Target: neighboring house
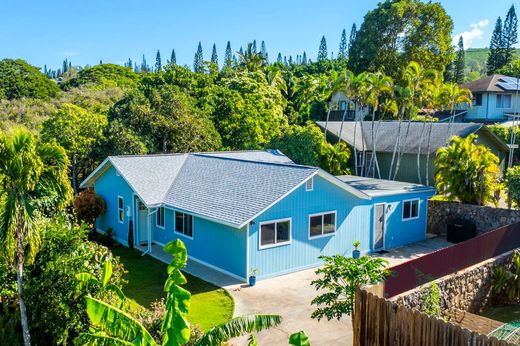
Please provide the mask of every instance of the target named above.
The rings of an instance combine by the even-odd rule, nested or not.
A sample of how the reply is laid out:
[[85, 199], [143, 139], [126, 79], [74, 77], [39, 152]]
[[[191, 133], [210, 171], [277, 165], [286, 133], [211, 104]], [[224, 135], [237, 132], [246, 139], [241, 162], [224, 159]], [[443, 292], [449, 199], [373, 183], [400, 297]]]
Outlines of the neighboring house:
[[[493, 153], [499, 157], [501, 171], [504, 170], [506, 157], [509, 151], [509, 147], [483, 124], [467, 123], [450, 123], [401, 122], [401, 147], [402, 157], [396, 180], [414, 183], [426, 183], [426, 175], [428, 171], [428, 184], [433, 186], [435, 172], [434, 161], [436, 151], [445, 145], [449, 137], [454, 136], [465, 138], [471, 134], [478, 135], [476, 143], [486, 145]], [[367, 176], [371, 177], [376, 176], [376, 170], [367, 163], [374, 162], [371, 158], [372, 154], [372, 122], [344, 122], [341, 135], [342, 140], [351, 148], [351, 166], [355, 166], [354, 153], [354, 145], [357, 152], [357, 175]], [[374, 130], [376, 141], [376, 152], [381, 178], [389, 178], [389, 172], [399, 130], [399, 122], [393, 121], [384, 121], [374, 123]], [[337, 143], [342, 122], [329, 122], [327, 126], [327, 139], [332, 143]], [[417, 172], [417, 157], [419, 153], [420, 173]], [[325, 122], [317, 122], [318, 126], [325, 129]], [[430, 153], [428, 169], [426, 167], [428, 151]], [[430, 129], [431, 124], [431, 136], [429, 136]]]
[[368, 108], [361, 108], [353, 102], [349, 100], [343, 92], [339, 91], [334, 93], [329, 100], [329, 104], [331, 108], [329, 115], [329, 121], [340, 121], [344, 119], [346, 121], [352, 121], [356, 119], [360, 120], [368, 115]]
[[124, 245], [128, 245], [129, 221], [132, 220], [135, 243], [145, 245], [151, 252], [153, 243], [162, 245], [176, 238], [182, 239], [186, 245], [190, 259], [239, 279], [245, 281], [252, 269], [258, 269], [260, 279], [321, 265], [320, 255], [351, 255], [355, 239], [361, 242], [360, 250], [365, 253], [425, 240], [428, 199], [434, 194], [434, 189], [419, 185], [345, 176], [335, 177], [316, 167], [297, 165], [277, 151], [244, 151], [238, 152], [206, 153], [109, 157], [81, 183], [81, 188], [93, 188], [106, 202], [106, 213], [97, 219], [96, 226], [100, 231], [113, 230], [116, 239]]
[[519, 113], [520, 109], [520, 98], [519, 94], [520, 80], [516, 78], [494, 74], [492, 75], [483, 77], [475, 81], [463, 84], [459, 87], [469, 89], [473, 95], [473, 103], [471, 108], [467, 105], [458, 108], [467, 110], [464, 121], [483, 122], [501, 122], [511, 120], [514, 113]]

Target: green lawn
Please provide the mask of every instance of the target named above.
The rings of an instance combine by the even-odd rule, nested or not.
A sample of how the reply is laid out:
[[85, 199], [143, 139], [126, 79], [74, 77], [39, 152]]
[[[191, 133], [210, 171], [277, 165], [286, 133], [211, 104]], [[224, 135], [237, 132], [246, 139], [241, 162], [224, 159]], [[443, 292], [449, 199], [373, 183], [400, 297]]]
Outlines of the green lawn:
[[517, 320], [520, 320], [520, 305], [508, 305], [504, 306], [487, 308], [479, 314], [481, 315], [505, 323]]
[[[113, 249], [112, 251], [114, 255], [119, 256], [121, 261], [128, 272], [124, 278], [129, 282], [123, 288], [124, 293], [139, 304], [149, 309], [152, 302], [166, 296], [163, 290], [165, 281], [167, 276], [166, 271], [167, 265], [150, 256], [142, 256], [141, 252], [121, 246]], [[213, 326], [224, 322], [232, 318], [234, 310], [234, 301], [227, 291], [219, 287], [198, 278], [185, 273], [188, 283], [183, 287], [192, 293], [190, 312], [187, 319], [193, 324], [198, 324], [201, 329], [206, 331]]]

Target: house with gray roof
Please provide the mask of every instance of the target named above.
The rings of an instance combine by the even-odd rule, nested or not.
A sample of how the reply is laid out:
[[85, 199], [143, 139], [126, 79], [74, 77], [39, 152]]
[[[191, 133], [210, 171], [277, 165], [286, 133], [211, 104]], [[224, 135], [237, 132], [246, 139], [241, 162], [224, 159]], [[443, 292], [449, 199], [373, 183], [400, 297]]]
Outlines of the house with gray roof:
[[260, 279], [321, 265], [320, 256], [339, 254], [351, 256], [355, 239], [361, 242], [360, 251], [367, 253], [422, 240], [426, 238], [426, 219], [428, 198], [434, 194], [434, 189], [416, 184], [389, 182], [375, 179], [361, 180], [347, 176], [335, 177], [316, 167], [297, 165], [279, 151], [225, 152], [152, 155], [109, 156], [82, 182], [81, 187], [93, 189], [106, 202], [106, 212], [95, 221], [97, 229], [104, 232], [111, 229], [117, 241], [124, 245], [135, 244], [149, 252], [153, 250], [153, 243], [162, 246], [171, 240], [180, 239], [185, 243], [191, 260], [244, 281], [255, 268]]
[[[439, 148], [443, 147], [452, 136], [464, 138], [472, 134], [477, 135], [476, 143], [487, 146], [500, 159], [500, 167], [503, 172], [505, 165], [505, 160], [509, 150], [508, 146], [482, 123], [454, 123], [434, 122], [430, 123], [420, 122], [405, 122], [389, 121], [375, 122], [372, 131], [372, 123], [368, 121], [362, 122], [339, 122], [329, 121], [327, 125], [325, 122], [316, 122], [323, 129], [327, 128], [327, 138], [330, 143], [337, 143], [339, 137], [351, 148], [351, 159], [352, 171], [361, 176], [374, 177], [393, 180], [397, 161], [393, 153], [397, 144], [401, 157], [395, 180], [416, 183], [427, 184], [433, 186], [435, 182], [434, 178], [435, 172], [434, 162], [435, 154]], [[374, 160], [372, 160], [373, 138], [375, 139], [375, 147], [380, 176], [377, 176], [377, 171]], [[354, 157], [354, 147], [357, 153], [357, 161]], [[391, 165], [393, 171], [392, 176], [389, 175]], [[417, 169], [418, 155], [420, 171]], [[400, 132], [400, 141], [397, 140]], [[394, 157], [394, 162], [392, 165], [392, 157]]]
[[520, 81], [518, 78], [510, 77], [498, 74], [485, 76], [477, 80], [463, 84], [459, 87], [469, 89], [473, 95], [472, 106], [462, 104], [459, 108], [468, 112], [464, 117], [464, 121], [483, 122], [495, 123], [509, 120], [513, 120], [513, 115], [520, 113], [520, 98], [519, 94], [520, 86]]

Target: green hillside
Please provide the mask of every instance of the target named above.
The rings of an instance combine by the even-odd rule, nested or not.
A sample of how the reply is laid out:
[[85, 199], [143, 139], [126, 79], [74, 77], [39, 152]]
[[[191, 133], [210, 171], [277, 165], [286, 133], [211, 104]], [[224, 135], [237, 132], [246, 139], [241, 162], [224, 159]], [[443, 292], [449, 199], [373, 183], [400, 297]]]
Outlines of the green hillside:
[[[477, 79], [486, 73], [486, 63], [489, 52], [489, 48], [470, 48], [466, 50], [465, 58], [466, 62], [466, 80], [471, 81]], [[516, 49], [516, 56], [520, 58], [520, 49]]]

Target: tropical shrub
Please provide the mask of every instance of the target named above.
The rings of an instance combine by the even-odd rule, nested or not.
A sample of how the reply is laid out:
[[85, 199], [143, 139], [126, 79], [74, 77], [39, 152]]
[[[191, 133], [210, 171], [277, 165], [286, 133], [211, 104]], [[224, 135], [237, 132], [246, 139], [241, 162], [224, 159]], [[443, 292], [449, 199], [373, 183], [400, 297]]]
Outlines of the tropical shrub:
[[520, 299], [520, 251], [515, 250], [512, 256], [511, 263], [501, 266], [495, 268], [492, 285], [494, 292], [500, 297], [506, 297], [509, 302], [517, 303]]
[[427, 288], [425, 293], [422, 297], [422, 302], [423, 310], [427, 315], [432, 316], [440, 316], [441, 312], [441, 308], [440, 293], [438, 285], [434, 282]]
[[451, 144], [446, 147], [441, 148], [436, 152], [435, 165], [437, 170], [436, 177], [436, 186], [439, 194], [444, 195], [448, 200], [471, 204], [484, 205], [491, 202], [496, 203], [497, 199], [496, 192], [500, 190], [500, 171], [498, 166], [499, 160], [486, 146], [474, 144], [477, 136], [471, 135], [463, 139], [458, 137], [454, 137]]
[[352, 315], [354, 307], [354, 301], [356, 288], [365, 285], [372, 285], [380, 282], [390, 275], [390, 271], [386, 269], [388, 262], [380, 258], [368, 256], [363, 256], [357, 259], [337, 255], [332, 256], [322, 256], [325, 265], [315, 271], [320, 277], [311, 283], [318, 290], [324, 290], [325, 292], [319, 295], [312, 300], [311, 304], [319, 306], [312, 314], [311, 317], [320, 320], [325, 317], [329, 320], [335, 318], [339, 320], [345, 315]]
[[520, 206], [520, 166], [513, 166], [515, 167], [508, 168], [506, 172], [505, 186], [506, 186], [509, 199], [510, 202], [514, 203], [515, 206], [518, 207]]
[[[83, 227], [74, 226], [64, 219], [41, 222], [41, 248], [33, 264], [26, 267], [24, 287], [25, 302], [30, 309], [28, 316], [33, 345], [68, 344], [83, 330], [89, 325], [85, 309], [84, 297], [88, 295], [101, 296], [111, 299], [109, 295], [105, 295], [96, 285], [90, 285], [80, 286], [75, 275], [82, 272], [89, 272], [100, 278], [103, 271], [103, 260], [109, 260], [114, 269], [109, 282], [114, 285], [121, 285], [124, 270], [117, 259], [113, 257], [108, 249], [95, 243], [87, 241], [87, 230]], [[16, 277], [11, 269], [4, 267], [4, 276], [0, 264], [0, 301], [14, 301], [16, 297]], [[18, 311], [12, 311], [8, 318], [19, 321], [18, 316]]]
[[84, 190], [77, 195], [74, 201], [74, 209], [78, 220], [82, 221], [93, 227], [94, 227], [95, 219], [104, 213], [106, 209], [106, 204], [102, 197], [98, 195], [92, 190]]

